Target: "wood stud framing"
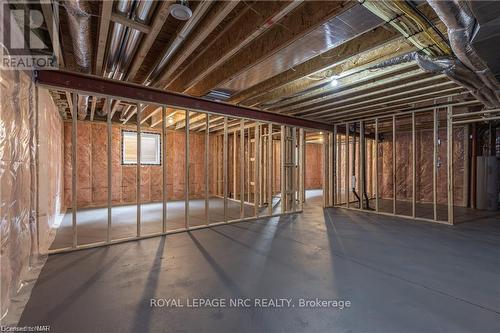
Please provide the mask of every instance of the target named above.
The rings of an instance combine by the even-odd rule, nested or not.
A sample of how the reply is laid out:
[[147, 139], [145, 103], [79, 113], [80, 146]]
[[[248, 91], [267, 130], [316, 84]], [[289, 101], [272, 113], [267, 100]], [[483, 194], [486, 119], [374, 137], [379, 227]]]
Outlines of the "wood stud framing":
[[[453, 199], [453, 125], [461, 125], [463, 121], [453, 119], [458, 119], [466, 116], [463, 114], [453, 114], [453, 106], [449, 104], [446, 108], [446, 149], [447, 205], [447, 216], [446, 220], [441, 220], [438, 215], [437, 186], [438, 152], [439, 142], [439, 107], [435, 106], [432, 110], [432, 135], [433, 139], [432, 158], [432, 205], [433, 211], [432, 218], [417, 217], [417, 128], [416, 115], [420, 112], [429, 111], [426, 109], [412, 112], [410, 128], [411, 132], [411, 162], [412, 168], [411, 181], [412, 185], [411, 202], [411, 212], [407, 215], [398, 214], [396, 210], [397, 206], [396, 183], [396, 158], [397, 154], [396, 143], [397, 120], [399, 116], [408, 118], [408, 114], [394, 115], [387, 117], [369, 119], [374, 121], [374, 172], [375, 176], [373, 180], [374, 184], [374, 194], [371, 198], [375, 200], [375, 210], [365, 210], [366, 211], [382, 215], [390, 215], [404, 218], [448, 224], [454, 224]], [[381, 212], [379, 205], [380, 197], [379, 188], [380, 190], [378, 173], [379, 169], [379, 150], [380, 120], [382, 118], [391, 124], [392, 138], [392, 167], [394, 171], [392, 174], [392, 189], [393, 193], [392, 202], [392, 207], [393, 211], [389, 213]], [[349, 123], [337, 123], [334, 128], [341, 126], [345, 126], [346, 130], [345, 134], [346, 148], [344, 154], [345, 164], [345, 191], [348, 193], [349, 189], [349, 177], [348, 173], [350, 160], [349, 159], [350, 136], [353, 136], [353, 145], [357, 132], [350, 133], [349, 128]], [[355, 210], [364, 210], [359, 208], [350, 207], [347, 193], [346, 204], [339, 199], [333, 204], [338, 207]], [[359, 134], [361, 143], [366, 134], [361, 120]], [[361, 173], [360, 191], [360, 195], [363, 190], [363, 181], [366, 182], [366, 178]], [[338, 193], [342, 190], [340, 182], [335, 184], [334, 193]], [[477, 121], [481, 121], [481, 118], [471, 119], [471, 122]], [[341, 166], [341, 157], [335, 164]], [[340, 148], [340, 141], [336, 146]], [[498, 112], [490, 110], [486, 112]], [[481, 115], [480, 111], [477, 115]], [[468, 113], [466, 117], [470, 117]]]
[[204, 165], [205, 171], [204, 169], [205, 177], [205, 221], [207, 226], [209, 223], [209, 199], [210, 195], [209, 190], [209, 182], [210, 178], [209, 173], [209, 165], [210, 153], [209, 148], [210, 140], [210, 136], [209, 119], [210, 115], [206, 113], [205, 118], [205, 152]]
[[162, 173], [162, 178], [163, 176], [162, 183], [163, 186], [162, 191], [162, 232], [165, 233], [167, 229], [167, 224], [166, 226], [167, 218], [167, 161], [167, 132], [166, 128], [167, 124], [166, 116], [167, 112], [167, 109], [164, 105], [162, 108], [162, 140], [163, 144], [162, 149], [163, 154]]
[[[245, 195], [245, 127], [245, 123], [244, 119], [240, 119], [240, 161], [239, 159], [240, 170], [240, 219], [244, 218], [245, 212], [245, 199], [244, 201]], [[236, 165], [232, 166], [236, 169]], [[234, 134], [236, 137], [236, 132]], [[236, 181], [236, 177], [235, 179], [234, 181]]]
[[72, 151], [71, 155], [72, 175], [72, 238], [72, 247], [75, 248], [77, 247], [77, 155], [77, 131], [78, 97], [76, 93], [72, 97], [72, 108], [71, 106], [72, 114]]
[[189, 141], [189, 134], [190, 120], [189, 113], [190, 113], [187, 109], [185, 112], [185, 179], [184, 183], [185, 197], [185, 228], [189, 228], [189, 179], [190, 175], [189, 170], [189, 164], [190, 160], [189, 157], [190, 153], [189, 146], [190, 142]]
[[111, 100], [106, 98], [105, 105], [105, 110], [107, 113], [107, 183], [108, 187], [107, 190], [107, 230], [106, 241], [109, 243], [111, 240], [112, 211], [112, 133], [111, 110]]
[[136, 189], [137, 211], [137, 237], [141, 237], [141, 177], [141, 127], [140, 123], [141, 113], [141, 105], [140, 102], [137, 106], [137, 151], [136, 174]]
[[397, 199], [396, 190], [397, 190], [396, 185], [396, 117], [392, 115], [392, 182], [393, 198], [392, 202], [393, 204], [393, 213], [395, 216], [396, 212], [396, 197]]
[[[40, 85], [66, 90], [72, 114], [71, 146], [72, 186], [72, 249], [87, 248], [93, 244], [78, 246], [77, 231], [78, 175], [77, 154], [78, 94], [92, 97], [91, 119], [93, 118], [98, 98], [104, 98], [107, 112], [107, 223], [106, 244], [119, 242], [111, 238], [113, 196], [112, 191], [112, 100], [125, 100], [137, 105], [137, 150], [136, 183], [137, 227], [135, 239], [147, 237], [141, 234], [141, 125], [146, 119], [142, 106], [148, 103], [161, 108], [162, 154], [162, 234], [167, 234], [167, 106], [185, 109], [185, 163], [184, 186], [185, 216], [184, 230], [193, 230], [189, 223], [190, 185], [190, 134], [202, 121], [190, 122], [190, 112], [206, 112], [204, 122], [205, 126], [204, 175], [205, 226], [209, 226], [210, 178], [210, 143], [217, 148], [217, 165], [222, 167], [222, 175], [218, 169], [214, 187], [217, 195], [223, 194], [224, 206], [224, 223], [230, 222], [228, 212], [229, 188], [229, 127], [233, 136], [232, 167], [232, 199], [239, 199], [240, 219], [245, 221], [245, 203], [253, 202], [255, 216], [259, 215], [261, 206], [267, 202], [266, 210], [269, 216], [274, 216], [273, 199], [277, 191], [274, 184], [279, 172], [281, 203], [281, 213], [301, 211], [305, 200], [304, 170], [306, 165], [304, 127], [324, 131], [324, 206], [343, 205], [341, 183], [342, 141], [338, 122], [335, 126], [282, 115], [269, 114], [259, 110], [220, 103], [155, 90], [126, 83], [114, 83], [109, 80], [62, 72], [57, 73], [60, 78], [54, 78], [53, 73], [41, 72], [37, 79]], [[279, 75], [233, 97], [233, 101], [260, 103], [263, 96], [270, 93], [294, 91], [308, 75], [333, 66], [333, 61], [342, 61], [394, 39], [400, 35], [378, 27], [379, 35], [372, 32], [356, 38], [356, 45], [362, 45], [361, 49], [342, 48], [329, 52], [336, 57], [319, 56], [291, 71]], [[361, 200], [359, 209], [363, 209], [363, 193], [368, 178], [359, 166], [359, 182], [352, 178], [350, 164], [356, 157], [349, 154], [355, 149], [358, 136], [360, 144], [358, 163], [366, 161], [366, 148], [365, 123], [360, 121], [359, 137], [355, 125], [352, 130], [348, 123], [355, 124], [360, 120], [350, 118], [363, 116], [373, 112], [391, 112], [403, 104], [386, 106], [387, 96], [378, 98], [379, 104], [369, 105], [359, 102], [359, 109], [351, 110], [352, 105], [341, 105], [342, 109], [332, 116], [330, 110], [314, 109], [325, 119], [345, 121], [345, 173], [344, 177], [345, 207], [350, 209], [350, 193], [357, 183]], [[110, 22], [118, 22], [138, 30], [145, 34], [126, 79], [133, 80], [168, 16], [168, 6], [174, 1], [168, 1], [157, 7], [162, 14], [154, 17], [150, 27], [113, 13], [112, 3], [103, 4], [100, 11], [94, 74], [102, 74]], [[304, 34], [307, 27], [311, 28], [350, 8], [351, 4], [346, 2], [346, 7], [332, 3], [313, 4], [303, 3], [306, 7], [332, 10], [303, 12], [319, 20], [300, 20], [303, 27], [297, 26], [279, 38], [279, 44], [267, 43], [263, 50], [281, 49]], [[453, 224], [453, 108], [445, 105], [447, 114], [447, 164], [448, 222]], [[437, 203], [438, 111], [433, 109], [433, 220], [438, 220]], [[193, 78], [186, 87], [197, 93], [210, 91], [210, 83], [223, 83], [227, 79], [225, 69], [218, 68], [214, 73], [207, 73], [208, 80], [192, 86]], [[411, 217], [416, 219], [416, 133], [415, 112], [412, 112], [412, 204]], [[392, 115], [392, 165], [393, 215], [397, 215], [396, 172], [396, 116]], [[375, 211], [379, 213], [379, 139], [379, 118], [375, 118]], [[427, 92], [428, 87], [418, 87], [410, 92], [423, 94], [409, 96], [414, 99], [439, 93], [434, 91]], [[230, 59], [230, 73], [238, 74], [240, 62]], [[248, 68], [254, 60], [245, 53], [238, 56]], [[297, 10], [284, 19], [293, 21], [306, 15]], [[223, 20], [236, 4], [228, 4], [218, 17]], [[175, 66], [183, 65], [184, 58], [198, 47], [192, 45]], [[241, 115], [258, 121], [247, 128]], [[275, 162], [277, 149], [280, 148], [280, 164], [277, 172]], [[397, 92], [388, 97], [400, 97], [408, 92]], [[462, 89], [454, 87], [440, 92], [454, 92]], [[267, 34], [258, 43], [264, 43], [273, 34]], [[447, 88], [450, 83], [440, 81], [439, 86]], [[42, 5], [45, 15], [52, 6]], [[223, 120], [223, 124], [210, 122], [217, 119]], [[273, 133], [273, 122], [275, 130], [279, 125], [281, 131]], [[408, 97], [393, 101], [408, 102]], [[280, 133], [280, 146], [275, 145]], [[217, 135], [217, 130], [223, 130], [223, 135]], [[434, 77], [425, 82], [441, 79]], [[238, 158], [238, 135], [240, 140]], [[228, 117], [237, 117], [229, 122]], [[253, 187], [253, 201], [250, 195]]]

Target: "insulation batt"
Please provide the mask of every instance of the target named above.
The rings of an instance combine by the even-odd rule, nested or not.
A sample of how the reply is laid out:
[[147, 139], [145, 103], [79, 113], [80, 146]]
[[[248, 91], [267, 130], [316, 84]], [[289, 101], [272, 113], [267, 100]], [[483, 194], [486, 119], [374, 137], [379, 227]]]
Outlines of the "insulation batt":
[[0, 94], [1, 98], [0, 129], [0, 195], [1, 199], [0, 210], [1, 223], [0, 228], [1, 244], [0, 259], [1, 263], [0, 274], [1, 291], [0, 308], [2, 318], [6, 314], [11, 300], [22, 285], [23, 278], [29, 270], [32, 257], [36, 250], [35, 196], [36, 192], [36, 180], [32, 178], [35, 173], [35, 155], [34, 132], [35, 124], [33, 84], [30, 72], [0, 70], [1, 84]]

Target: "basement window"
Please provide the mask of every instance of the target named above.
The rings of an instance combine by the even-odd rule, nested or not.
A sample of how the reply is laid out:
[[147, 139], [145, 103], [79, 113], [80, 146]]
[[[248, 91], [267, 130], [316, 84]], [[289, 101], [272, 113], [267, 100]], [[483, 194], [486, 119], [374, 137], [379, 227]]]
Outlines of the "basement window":
[[[161, 165], [161, 136], [157, 133], [153, 133], [141, 132], [141, 165]], [[122, 131], [122, 164], [127, 165], [133, 165], [137, 164], [137, 131]]]

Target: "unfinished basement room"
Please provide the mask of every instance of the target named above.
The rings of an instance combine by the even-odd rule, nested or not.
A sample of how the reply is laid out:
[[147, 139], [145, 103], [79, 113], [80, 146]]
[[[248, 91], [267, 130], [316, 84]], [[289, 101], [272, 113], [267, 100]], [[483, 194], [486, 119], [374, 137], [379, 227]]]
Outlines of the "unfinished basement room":
[[500, 333], [500, 1], [472, 0], [227, 0], [2, 0], [0, 4], [0, 245], [0, 330], [4, 332], [120, 333], [165, 332], [262, 333], [267, 332], [435, 333]]

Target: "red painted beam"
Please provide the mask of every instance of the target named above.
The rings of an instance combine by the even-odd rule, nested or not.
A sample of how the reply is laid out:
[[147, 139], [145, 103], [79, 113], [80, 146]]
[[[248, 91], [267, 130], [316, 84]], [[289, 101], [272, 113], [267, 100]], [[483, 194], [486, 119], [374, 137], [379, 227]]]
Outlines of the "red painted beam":
[[333, 131], [333, 126], [325, 123], [303, 119], [286, 115], [268, 112], [252, 108], [238, 106], [226, 103], [212, 101], [200, 98], [166, 91], [122, 81], [108, 79], [101, 77], [66, 71], [37, 71], [36, 76], [36, 81], [38, 85], [46, 87], [79, 93], [92, 96], [109, 97], [117, 99], [152, 104], [165, 105], [173, 108], [186, 109], [194, 111], [207, 112], [233, 117], [241, 117], [259, 121], [270, 122], [286, 125], [301, 127], [325, 131]]

